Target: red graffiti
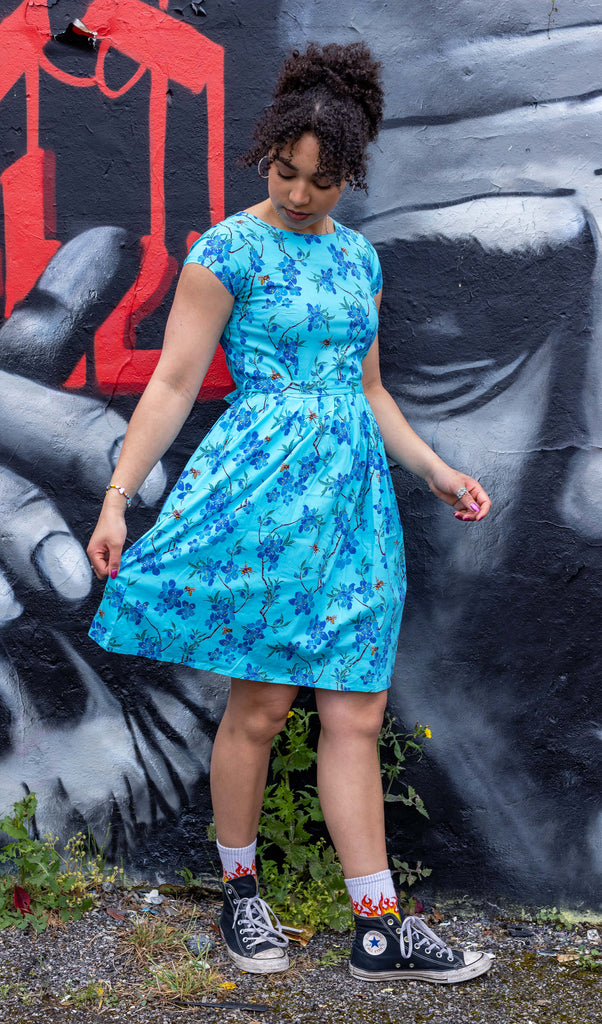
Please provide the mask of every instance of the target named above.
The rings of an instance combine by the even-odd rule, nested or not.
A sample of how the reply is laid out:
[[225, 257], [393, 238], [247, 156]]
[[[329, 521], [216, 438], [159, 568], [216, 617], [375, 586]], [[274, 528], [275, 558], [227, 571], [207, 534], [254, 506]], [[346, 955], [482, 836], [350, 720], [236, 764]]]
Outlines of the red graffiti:
[[[160, 351], [136, 348], [136, 329], [143, 320], [160, 305], [179, 268], [165, 246], [165, 159], [168, 87], [174, 81], [195, 94], [206, 93], [208, 127], [208, 181], [210, 216], [212, 224], [224, 217], [224, 49], [189, 26], [170, 17], [167, 13], [139, 0], [93, 0], [82, 17], [87, 29], [97, 33], [97, 58], [94, 76], [84, 78], [69, 74], [52, 64], [42, 49], [51, 37], [47, 5], [26, 0], [0, 24], [0, 102], [23, 75], [25, 79], [27, 112], [27, 151], [0, 175], [5, 221], [5, 255], [4, 292], [6, 317], [29, 292], [62, 242], [55, 238], [55, 154], [39, 147], [39, 96], [41, 72], [75, 88], [96, 88], [113, 100], [130, 90], [148, 71], [150, 82], [148, 118], [149, 140], [150, 232], [142, 238], [142, 258], [137, 280], [95, 334], [92, 367], [87, 367], [84, 356], [65, 384], [69, 387], [80, 387], [91, 377], [103, 393], [137, 393], [143, 389], [158, 361]], [[105, 61], [112, 47], [138, 65], [129, 81], [118, 90], [109, 89], [104, 75]], [[219, 348], [200, 393], [205, 397], [223, 396], [232, 386], [223, 353]], [[190, 243], [199, 235], [190, 231], [186, 242]]]

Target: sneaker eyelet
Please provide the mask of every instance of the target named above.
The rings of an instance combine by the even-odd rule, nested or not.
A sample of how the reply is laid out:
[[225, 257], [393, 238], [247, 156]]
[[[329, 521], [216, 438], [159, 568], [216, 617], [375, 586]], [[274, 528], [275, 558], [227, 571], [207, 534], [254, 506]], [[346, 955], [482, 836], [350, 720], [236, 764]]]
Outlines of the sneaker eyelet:
[[396, 934], [401, 934], [401, 928], [400, 927], [396, 928]]
[[439, 959], [441, 959], [442, 955], [442, 952], [440, 951], [436, 953], [436, 957]]

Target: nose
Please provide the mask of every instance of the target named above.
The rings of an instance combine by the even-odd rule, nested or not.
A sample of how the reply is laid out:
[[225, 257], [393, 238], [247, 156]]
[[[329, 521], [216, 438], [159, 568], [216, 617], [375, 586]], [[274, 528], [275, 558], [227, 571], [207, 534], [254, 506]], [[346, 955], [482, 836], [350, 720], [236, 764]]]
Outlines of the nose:
[[310, 198], [307, 185], [300, 179], [296, 179], [289, 192], [289, 201], [296, 207], [306, 205]]

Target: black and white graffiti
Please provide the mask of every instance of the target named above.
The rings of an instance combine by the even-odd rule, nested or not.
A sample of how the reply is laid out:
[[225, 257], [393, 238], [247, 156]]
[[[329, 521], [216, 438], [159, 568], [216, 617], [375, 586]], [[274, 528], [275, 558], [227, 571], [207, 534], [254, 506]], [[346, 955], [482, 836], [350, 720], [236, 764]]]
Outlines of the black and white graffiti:
[[[372, 158], [370, 196], [345, 195], [338, 217], [362, 229], [379, 249], [385, 282], [380, 345], [385, 381], [417, 430], [450, 462], [461, 460], [494, 497], [495, 514], [470, 534], [400, 469], [393, 470], [409, 554], [409, 592], [391, 701], [402, 722], [429, 724], [434, 736], [416, 778], [432, 817], [413, 838], [399, 834], [402, 821], [391, 820], [392, 849], [413, 850], [435, 868], [435, 885], [553, 900], [596, 901], [602, 872], [601, 713], [598, 700], [602, 663], [598, 618], [602, 537], [602, 381], [600, 231], [602, 172], [601, 10], [586, 0], [552, 3], [404, 0], [335, 4], [275, 0], [263, 6], [260, 32], [247, 4], [207, 11], [201, 30], [226, 48], [228, 212], [254, 201], [255, 181], [233, 165], [271, 81], [261, 62], [275, 68], [286, 49], [313, 40], [365, 38], [382, 61], [388, 99], [386, 123]], [[85, 184], [66, 171], [71, 151], [64, 135], [58, 237], [65, 241], [30, 294], [0, 330], [0, 625], [4, 652], [0, 665], [0, 804], [7, 806], [28, 788], [40, 797], [40, 827], [63, 835], [85, 823], [101, 838], [112, 824], [115, 848], [153, 865], [152, 843], [186, 811], [200, 822], [208, 806], [206, 774], [214, 725], [223, 705], [226, 681], [212, 675], [106, 656], [84, 638], [96, 599], [82, 547], [133, 402], [60, 386], [90, 344], [91, 333], [137, 275], [145, 213], [131, 207], [132, 179], [121, 197], [102, 196], [103, 220], [84, 203]], [[184, 137], [183, 95], [175, 94], [176, 127], [168, 138], [170, 197], [166, 212], [171, 239], [207, 225], [206, 184]], [[132, 538], [144, 529], [192, 444], [221, 406], [198, 403], [179, 446], [146, 482], [131, 520]], [[103, 121], [103, 133], [137, 131], [140, 106]], [[19, 96], [0, 105], [0, 126], [24, 119]], [[99, 157], [98, 142], [82, 129], [79, 145], [90, 147], [86, 167]], [[132, 182], [143, 181], [145, 164], [139, 163]]]

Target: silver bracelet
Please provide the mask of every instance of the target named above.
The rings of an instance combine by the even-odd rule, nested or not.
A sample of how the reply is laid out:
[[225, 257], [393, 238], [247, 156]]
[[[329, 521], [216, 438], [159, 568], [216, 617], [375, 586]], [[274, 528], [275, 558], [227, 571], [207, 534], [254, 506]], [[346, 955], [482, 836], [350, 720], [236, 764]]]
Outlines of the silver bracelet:
[[128, 509], [131, 505], [131, 500], [130, 496], [126, 493], [125, 488], [117, 484], [113, 483], [109, 483], [105, 490], [107, 494], [111, 489], [116, 489], [126, 500], [126, 506]]

